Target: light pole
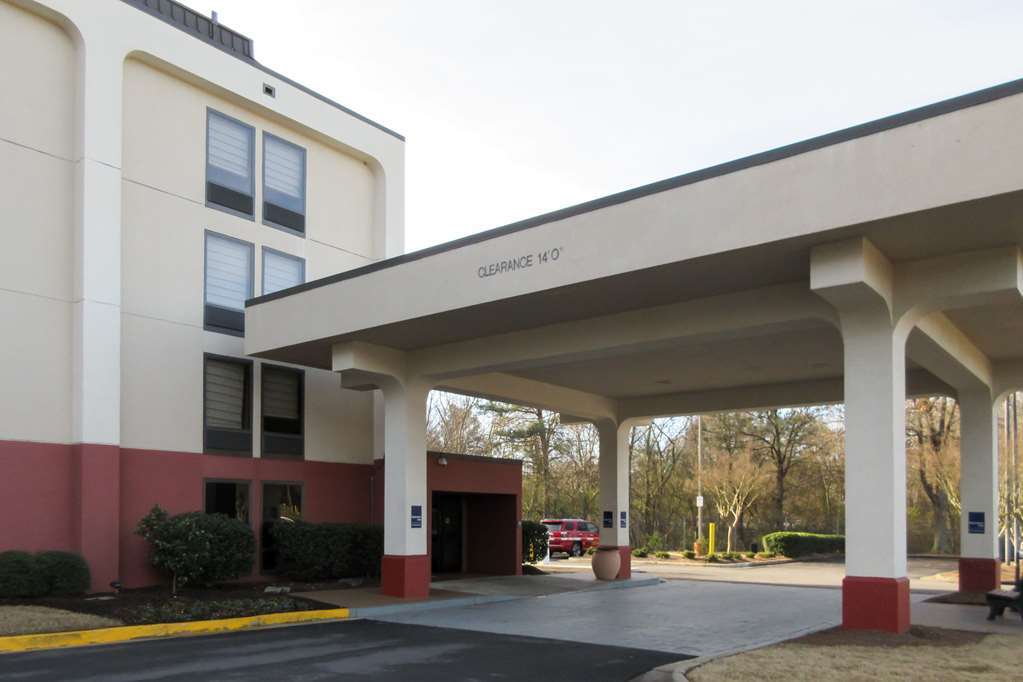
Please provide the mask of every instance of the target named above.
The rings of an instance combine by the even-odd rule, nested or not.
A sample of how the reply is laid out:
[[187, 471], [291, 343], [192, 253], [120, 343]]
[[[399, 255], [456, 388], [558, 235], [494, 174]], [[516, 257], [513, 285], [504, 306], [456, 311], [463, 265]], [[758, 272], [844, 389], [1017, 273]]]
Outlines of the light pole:
[[697, 443], [698, 468], [697, 477], [697, 513], [698, 517], [697, 521], [698, 533], [697, 543], [702, 547], [703, 541], [703, 530], [702, 511], [703, 507], [702, 484], [702, 419], [700, 415], [697, 415], [698, 438]]
[[1012, 397], [1012, 410], [1013, 414], [1012, 429], [1012, 436], [1013, 440], [1011, 454], [1011, 493], [1009, 499], [1012, 520], [1013, 546], [1014, 561], [1015, 565], [1014, 581], [1017, 585], [1020, 580], [1020, 566], [1019, 545], [1020, 539], [1019, 518], [1018, 514], [1019, 506], [1018, 454], [1018, 409], [1017, 394], [1014, 390]]

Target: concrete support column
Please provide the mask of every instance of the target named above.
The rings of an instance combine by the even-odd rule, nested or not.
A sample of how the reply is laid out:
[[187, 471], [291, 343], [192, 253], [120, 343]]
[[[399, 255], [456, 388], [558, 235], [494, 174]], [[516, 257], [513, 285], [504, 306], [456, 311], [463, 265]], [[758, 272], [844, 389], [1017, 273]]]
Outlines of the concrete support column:
[[846, 576], [843, 582], [843, 627], [851, 629], [876, 629], [900, 633], [908, 630], [910, 623], [909, 585], [906, 561], [905, 363], [905, 336], [894, 329], [885, 310], [851, 312], [842, 316], [842, 329], [845, 351], [846, 463]]
[[110, 43], [98, 28], [95, 33], [84, 29], [78, 44], [78, 94], [76, 111], [74, 284], [72, 358], [72, 435], [75, 477], [75, 516], [73, 520], [79, 550], [91, 567], [93, 591], [110, 590], [109, 583], [119, 577], [120, 405], [121, 277], [121, 168], [123, 55], [105, 43]]
[[897, 313], [894, 265], [869, 241], [858, 238], [814, 248], [811, 254], [811, 289], [833, 304], [838, 314], [844, 346], [844, 392], [846, 415], [846, 576], [843, 582], [843, 628], [905, 632], [910, 626], [910, 606], [906, 559], [905, 359], [907, 337], [912, 326], [909, 315]]
[[426, 433], [426, 401], [430, 387], [424, 383], [391, 381], [382, 385], [385, 409], [384, 440], [384, 553], [380, 588], [384, 594], [405, 598], [423, 598], [428, 597], [431, 569], [427, 546], [428, 519]]
[[600, 523], [600, 546], [617, 548], [621, 557], [621, 565], [617, 578], [622, 579], [631, 577], [631, 558], [629, 530], [630, 439], [633, 419], [620, 424], [606, 419], [596, 423], [600, 441], [599, 464], [601, 518]]
[[994, 400], [988, 390], [959, 391], [961, 443], [961, 471], [960, 490], [962, 511], [960, 525], [961, 547], [959, 565], [959, 591], [981, 592], [1000, 588], [1001, 568], [998, 551], [998, 454], [997, 413]]

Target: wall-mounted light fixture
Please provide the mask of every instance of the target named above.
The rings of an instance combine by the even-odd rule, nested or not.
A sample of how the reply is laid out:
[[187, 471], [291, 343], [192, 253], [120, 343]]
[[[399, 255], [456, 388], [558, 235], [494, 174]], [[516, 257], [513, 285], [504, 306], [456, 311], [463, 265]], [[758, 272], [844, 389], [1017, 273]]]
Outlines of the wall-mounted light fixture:
[[448, 462], [447, 458], [443, 455], [438, 457], [437, 462], [440, 466], [445, 467], [447, 466]]

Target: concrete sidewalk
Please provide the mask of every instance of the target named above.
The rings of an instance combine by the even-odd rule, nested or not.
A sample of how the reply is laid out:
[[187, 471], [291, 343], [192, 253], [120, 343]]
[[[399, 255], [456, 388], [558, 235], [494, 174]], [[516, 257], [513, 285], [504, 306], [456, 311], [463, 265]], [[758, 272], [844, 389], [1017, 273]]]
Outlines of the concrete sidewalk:
[[[844, 562], [840, 559], [832, 560], [811, 560], [769, 565], [733, 566], [670, 560], [633, 559], [633, 569], [668, 580], [691, 580], [792, 586], [801, 587], [840, 587], [845, 574]], [[955, 580], [939, 576], [956, 570], [958, 566], [955, 558], [914, 558], [909, 559], [907, 566], [912, 590], [953, 591], [957, 588]], [[554, 561], [548, 566], [543, 569], [562, 576], [590, 570], [588, 559], [563, 559]]]
[[635, 573], [631, 579], [614, 581], [597, 581], [590, 572], [561, 575], [491, 576], [448, 579], [432, 583], [430, 594], [426, 599], [416, 600], [401, 599], [382, 594], [377, 587], [315, 591], [295, 593], [303, 597], [349, 609], [352, 618], [385, 616], [409, 612], [472, 606], [535, 597], [544, 597], [574, 592], [613, 590], [655, 585], [662, 581], [656, 576]]
[[986, 606], [936, 603], [924, 601], [931, 595], [913, 595], [911, 605], [911, 625], [931, 626], [941, 628], [986, 633], [1015, 635], [1023, 637], [1023, 621], [1018, 613], [1007, 610], [1002, 618], [997, 618], [993, 621], [987, 621], [988, 610]]

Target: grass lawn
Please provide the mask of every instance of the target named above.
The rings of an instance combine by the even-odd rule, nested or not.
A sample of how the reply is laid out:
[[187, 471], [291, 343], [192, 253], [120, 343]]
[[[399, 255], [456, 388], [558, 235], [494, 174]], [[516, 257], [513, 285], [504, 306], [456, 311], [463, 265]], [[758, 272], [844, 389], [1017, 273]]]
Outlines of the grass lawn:
[[915, 626], [905, 635], [833, 629], [764, 648], [714, 660], [687, 672], [686, 676], [692, 682], [714, 682], [728, 680], [837, 680], [854, 682], [879, 680], [956, 681], [1019, 679], [1023, 636], [986, 634]]
[[43, 606], [27, 605], [15, 605], [13, 606], [0, 606], [0, 636], [81, 630], [119, 626], [121, 621], [106, 617]]

